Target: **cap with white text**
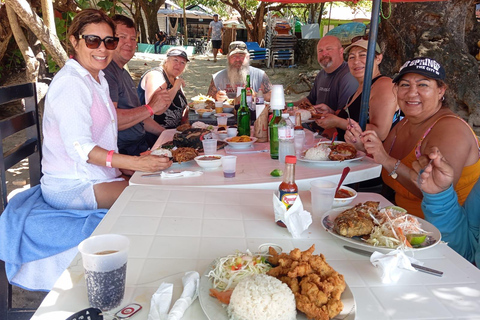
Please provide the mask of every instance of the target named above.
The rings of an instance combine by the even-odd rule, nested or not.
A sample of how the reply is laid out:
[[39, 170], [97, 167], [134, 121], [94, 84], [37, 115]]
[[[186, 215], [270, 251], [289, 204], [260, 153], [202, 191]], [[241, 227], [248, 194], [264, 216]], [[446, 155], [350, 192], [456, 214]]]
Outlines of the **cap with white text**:
[[420, 57], [409, 61], [405, 62], [401, 68], [397, 76], [395, 76], [392, 82], [395, 83], [399, 82], [403, 76], [408, 73], [414, 73], [419, 74], [431, 79], [444, 81], [445, 77], [445, 70], [436, 60], [429, 58], [424, 57]]

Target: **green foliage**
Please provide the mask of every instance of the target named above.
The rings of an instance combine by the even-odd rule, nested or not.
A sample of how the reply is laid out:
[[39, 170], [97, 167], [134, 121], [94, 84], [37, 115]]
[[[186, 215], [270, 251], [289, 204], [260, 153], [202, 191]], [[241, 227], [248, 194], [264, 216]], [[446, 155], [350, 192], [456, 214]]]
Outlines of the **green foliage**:
[[0, 78], [4, 75], [8, 73], [13, 70], [18, 69], [24, 65], [24, 60], [20, 50], [17, 47], [17, 49], [9, 51], [5, 54], [4, 59], [3, 57], [4, 64], [0, 66]]
[[47, 58], [48, 69], [50, 73], [55, 73], [59, 71], [60, 69], [60, 68], [57, 64], [52, 58], [49, 54]]
[[97, 6], [102, 9], [106, 12], [112, 12], [112, 10], [113, 8], [115, 12], [120, 14], [124, 12], [123, 8], [119, 6], [114, 4], [114, 2], [106, 0], [102, 0], [97, 3]]

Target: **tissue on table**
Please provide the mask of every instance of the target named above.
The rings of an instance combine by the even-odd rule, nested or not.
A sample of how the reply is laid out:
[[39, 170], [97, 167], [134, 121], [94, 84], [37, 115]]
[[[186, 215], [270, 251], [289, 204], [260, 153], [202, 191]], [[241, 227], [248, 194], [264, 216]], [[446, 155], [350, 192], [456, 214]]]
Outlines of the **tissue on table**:
[[275, 217], [276, 222], [280, 220], [286, 225], [288, 230], [292, 235], [293, 238], [299, 238], [302, 233], [309, 227], [312, 222], [312, 218], [310, 213], [304, 209], [299, 195], [290, 208], [287, 210], [285, 206], [279, 199], [277, 195], [273, 194], [273, 202]]
[[400, 268], [417, 272], [412, 266], [411, 263], [415, 263], [423, 266], [423, 263], [411, 257], [406, 256], [402, 250], [394, 250], [387, 254], [383, 254], [376, 251], [371, 255], [370, 260], [373, 265], [382, 269], [382, 283], [396, 283], [399, 279], [401, 275], [401, 270], [398, 269]]
[[168, 311], [172, 300], [173, 290], [173, 284], [167, 283], [162, 283], [156, 293], [152, 296], [150, 310], [148, 317], [148, 320], [180, 320], [186, 310], [198, 296], [199, 282], [199, 274], [195, 271], [189, 271], [191, 272], [186, 272], [182, 279], [184, 289], [179, 299], [174, 304], [169, 313]]

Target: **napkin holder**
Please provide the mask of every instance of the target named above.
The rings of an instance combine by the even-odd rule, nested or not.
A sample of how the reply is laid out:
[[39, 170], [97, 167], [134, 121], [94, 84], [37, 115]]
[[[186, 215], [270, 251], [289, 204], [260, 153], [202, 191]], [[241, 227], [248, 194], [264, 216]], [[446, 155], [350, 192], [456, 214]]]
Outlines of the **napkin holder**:
[[310, 212], [304, 210], [303, 203], [298, 195], [291, 207], [287, 210], [286, 206], [281, 202], [276, 194], [273, 194], [273, 204], [276, 222], [281, 221], [285, 224], [288, 230], [292, 235], [293, 238], [300, 238], [301, 234], [310, 226], [312, 222], [312, 218]]

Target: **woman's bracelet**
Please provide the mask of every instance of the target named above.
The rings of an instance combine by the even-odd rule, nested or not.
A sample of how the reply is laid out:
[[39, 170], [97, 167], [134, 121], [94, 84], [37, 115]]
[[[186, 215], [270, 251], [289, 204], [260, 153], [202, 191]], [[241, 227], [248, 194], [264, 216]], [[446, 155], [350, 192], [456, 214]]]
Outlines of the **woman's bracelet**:
[[154, 112], [152, 108], [147, 104], [143, 105], [146, 107], [150, 114], [150, 116], [153, 116], [154, 114]]
[[401, 160], [397, 160], [392, 171], [389, 174], [389, 176], [393, 179], [397, 179], [398, 175], [397, 172], [396, 172], [401, 162]]
[[106, 166], [110, 168], [112, 168], [112, 162], [114, 151], [115, 150], [111, 150], [107, 153], [106, 162]]

